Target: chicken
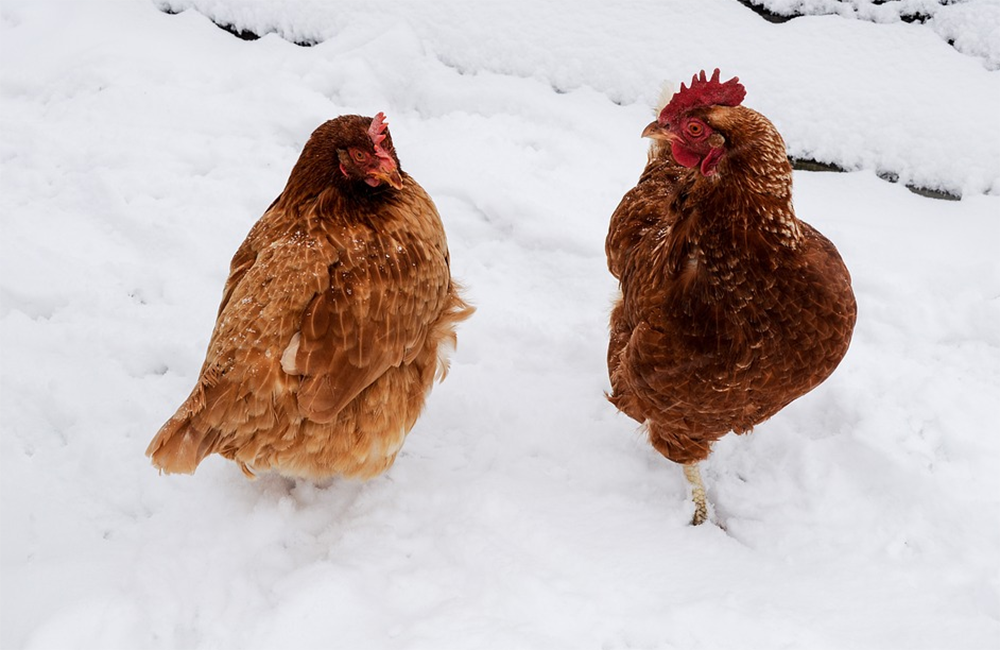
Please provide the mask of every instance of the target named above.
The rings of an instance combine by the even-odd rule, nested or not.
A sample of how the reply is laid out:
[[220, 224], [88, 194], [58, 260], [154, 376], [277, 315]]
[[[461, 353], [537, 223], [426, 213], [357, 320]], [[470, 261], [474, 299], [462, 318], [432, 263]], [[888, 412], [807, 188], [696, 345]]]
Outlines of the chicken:
[[270, 469], [284, 476], [317, 479], [339, 475], [367, 479], [389, 469], [422, 409], [435, 377], [442, 379], [448, 368], [447, 355], [456, 343], [455, 325], [472, 314], [451, 277], [446, 236], [434, 203], [417, 182], [402, 170], [382, 113], [373, 117], [341, 116], [318, 127], [307, 142], [283, 190], [252, 229], [233, 258], [216, 323], [196, 387], [174, 415], [157, 433], [146, 451], [154, 466], [167, 473], [193, 473], [203, 458], [214, 452], [237, 463], [248, 476]]
[[682, 87], [641, 135], [652, 139], [648, 162], [636, 186], [626, 194], [612, 216], [605, 247], [610, 271], [620, 282], [620, 295], [611, 312], [608, 364], [611, 385], [610, 402], [646, 428], [652, 446], [667, 459], [684, 465], [695, 504], [694, 525], [707, 520], [707, 502], [698, 464], [709, 456], [712, 443], [729, 432], [746, 433], [828, 378], [847, 352], [856, 319], [856, 304], [848, 271], [833, 243], [795, 215], [792, 203], [792, 171], [782, 138], [768, 118], [741, 104], [746, 92], [736, 77], [720, 84], [718, 68], [709, 80], [703, 71]]

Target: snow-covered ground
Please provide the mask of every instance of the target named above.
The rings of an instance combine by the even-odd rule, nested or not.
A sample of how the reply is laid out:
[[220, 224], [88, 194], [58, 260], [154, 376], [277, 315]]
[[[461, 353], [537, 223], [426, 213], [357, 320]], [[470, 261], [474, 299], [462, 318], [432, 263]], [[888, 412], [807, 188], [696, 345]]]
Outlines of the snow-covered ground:
[[990, 70], [1000, 69], [1000, 0], [740, 0], [744, 4], [759, 11], [770, 20], [779, 21], [805, 15], [836, 15], [848, 18], [887, 23], [905, 21], [926, 25], [961, 52], [981, 59]]
[[[161, 0], [5, 0], [0, 7], [0, 320], [2, 324], [0, 644], [4, 648], [996, 648], [1000, 643], [1000, 123], [1000, 76], [982, 56], [963, 55], [925, 25], [858, 21], [830, 15], [769, 24], [734, 0], [612, 2]], [[203, 357], [232, 253], [283, 184], [311, 129], [339, 113], [386, 111], [403, 166], [435, 197], [448, 229], [455, 271], [480, 311], [461, 328], [451, 376], [438, 386], [392, 471], [370, 483], [247, 481], [236, 466], [213, 456], [192, 476], [159, 477], [142, 454], [150, 438], [189, 392]], [[616, 287], [605, 267], [603, 244], [609, 216], [645, 164], [645, 144], [639, 137], [662, 82], [717, 67], [746, 83], [748, 104], [773, 118], [793, 153], [853, 169], [847, 174], [796, 172], [796, 210], [837, 244], [853, 273], [861, 313], [852, 349], [833, 378], [746, 437], [722, 439], [704, 469], [719, 526], [689, 527], [691, 509], [682, 472], [653, 452], [632, 423], [603, 399], [607, 312]], [[963, 194], [958, 203], [917, 197], [903, 183]], [[210, 20], [266, 36], [244, 42]], [[966, 25], [972, 35], [997, 14], [986, 10]]]

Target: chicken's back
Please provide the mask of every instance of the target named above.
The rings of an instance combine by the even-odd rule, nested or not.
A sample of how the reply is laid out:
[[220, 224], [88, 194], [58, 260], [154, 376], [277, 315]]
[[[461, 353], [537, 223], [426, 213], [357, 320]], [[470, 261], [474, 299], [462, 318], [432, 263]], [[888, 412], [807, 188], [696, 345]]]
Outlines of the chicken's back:
[[416, 182], [404, 175], [405, 188], [369, 217], [336, 218], [345, 211], [318, 198], [312, 205], [287, 207], [279, 201], [259, 220], [234, 258], [223, 301], [198, 384], [172, 419], [165, 424], [148, 448], [156, 466], [167, 472], [191, 472], [204, 457], [214, 452], [239, 463], [247, 473], [272, 469], [288, 476], [318, 478], [340, 475], [368, 478], [388, 469], [421, 411], [435, 376], [442, 376], [448, 366], [445, 352], [455, 346], [455, 325], [472, 313], [451, 279], [445, 233], [434, 204]]

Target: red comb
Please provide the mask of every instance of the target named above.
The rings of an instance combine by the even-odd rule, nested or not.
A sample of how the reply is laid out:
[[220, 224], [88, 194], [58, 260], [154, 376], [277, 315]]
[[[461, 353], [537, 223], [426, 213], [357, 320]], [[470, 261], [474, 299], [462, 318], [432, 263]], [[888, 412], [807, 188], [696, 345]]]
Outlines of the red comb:
[[711, 78], [707, 80], [705, 70], [693, 76], [689, 88], [682, 83], [679, 91], [673, 95], [672, 99], [660, 113], [660, 120], [669, 123], [675, 121], [684, 113], [696, 107], [719, 105], [724, 106], [739, 106], [747, 93], [737, 77], [720, 84], [720, 70], [716, 68]]
[[380, 146], [386, 137], [385, 132], [388, 126], [385, 120], [385, 116], [383, 112], [379, 112], [372, 120], [367, 132], [373, 144], [376, 155], [380, 158], [387, 159], [391, 159], [391, 156]]

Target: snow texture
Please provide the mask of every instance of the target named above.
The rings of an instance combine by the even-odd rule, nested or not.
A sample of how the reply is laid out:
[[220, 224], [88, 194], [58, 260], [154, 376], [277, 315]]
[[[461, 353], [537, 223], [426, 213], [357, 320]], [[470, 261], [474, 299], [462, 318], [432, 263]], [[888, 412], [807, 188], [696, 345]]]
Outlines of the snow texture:
[[[0, 160], [2, 379], [0, 394], [0, 645], [4, 648], [996, 648], [1000, 642], [1000, 261], [1000, 75], [921, 25], [815, 16], [771, 25], [734, 0], [664, 3], [552, 2], [171, 0], [169, 5], [136, 0], [69, 2], [5, 0], [0, 9]], [[272, 476], [249, 482], [233, 463], [210, 457], [193, 476], [158, 476], [143, 455], [147, 442], [191, 390], [203, 357], [232, 253], [283, 184], [310, 131], [333, 115], [386, 111], [403, 166], [434, 196], [448, 229], [455, 272], [480, 310], [461, 327], [451, 375], [433, 394], [394, 468], [374, 481], [291, 482]], [[639, 138], [664, 79], [680, 80], [715, 66], [744, 80], [748, 105], [772, 117], [795, 155], [841, 164], [853, 174], [795, 173], [796, 211], [837, 243], [853, 274], [861, 314], [852, 349], [831, 379], [747, 436], [723, 438], [703, 470], [717, 525], [687, 526], [692, 510], [681, 469], [656, 455], [630, 421], [606, 402], [606, 323], [615, 284], [606, 269], [603, 246], [609, 216], [643, 169], [646, 144]], [[961, 193], [962, 201], [936, 201], [911, 194], [901, 182]], [[211, 22], [265, 36], [240, 41]], [[951, 25], [960, 42], [973, 17]], [[898, 173], [901, 184], [886, 183], [875, 172]]]
[[883, 23], [906, 21], [925, 24], [959, 51], [981, 59], [986, 67], [992, 70], [1000, 70], [1000, 0], [743, 0], [757, 7], [761, 7], [778, 16], [789, 17], [809, 15], [834, 15]]
[[[1000, 193], [1000, 122], [995, 114], [1000, 103], [1000, 79], [977, 59], [960, 53], [924, 26], [899, 22], [880, 24], [828, 16], [802, 18], [780, 25], [769, 24], [734, 0], [705, 0], [695, 3], [636, 2], [626, 11], [613, 4], [570, 0], [473, 3], [455, 0], [427, 3], [410, 0], [384, 0], [375, 12], [367, 1], [277, 3], [266, 0], [162, 0], [172, 12], [194, 7], [217, 23], [239, 31], [276, 35], [293, 42], [326, 44], [321, 50], [349, 57], [365, 47], [373, 53], [365, 60], [386, 97], [403, 108], [419, 112], [450, 109], [445, 96], [432, 92], [427, 66], [446, 66], [465, 76], [486, 73], [537, 80], [560, 93], [589, 88], [622, 105], [653, 105], [662, 79], [685, 81], [703, 67], [737, 73], [749, 89], [746, 103], [768, 115], [783, 133], [792, 156], [836, 164], [850, 170], [872, 170], [905, 183], [955, 194]], [[969, 25], [997, 25], [996, 6], [987, 4], [952, 22], [951, 30], [978, 35]], [[487, 103], [495, 110], [513, 108], [520, 96], [506, 94]], [[337, 88], [334, 100], [355, 101], [358, 88]]]

